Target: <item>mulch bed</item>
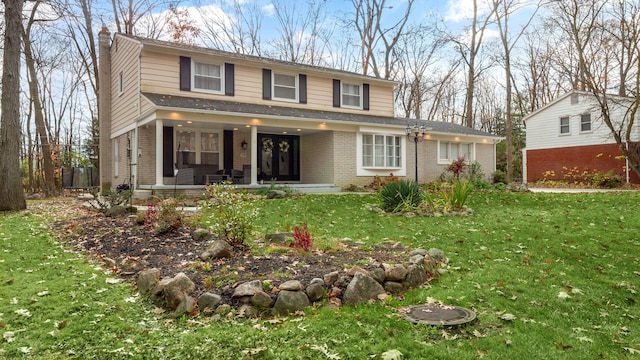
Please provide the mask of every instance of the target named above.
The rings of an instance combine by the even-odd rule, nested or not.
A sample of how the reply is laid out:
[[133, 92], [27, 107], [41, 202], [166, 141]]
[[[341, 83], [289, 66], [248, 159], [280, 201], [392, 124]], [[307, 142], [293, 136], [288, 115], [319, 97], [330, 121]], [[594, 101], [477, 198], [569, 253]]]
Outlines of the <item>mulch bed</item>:
[[[351, 268], [355, 263], [367, 263], [363, 268], [371, 268], [383, 262], [394, 263], [407, 262], [407, 255], [384, 246], [376, 250], [363, 251], [353, 242], [339, 243], [338, 250], [305, 252], [279, 247], [268, 256], [255, 256], [248, 252], [226, 259], [203, 261], [199, 256], [210, 244], [206, 241], [197, 241], [192, 238], [190, 228], [184, 227], [167, 234], [158, 234], [153, 230], [136, 223], [136, 215], [112, 218], [81, 206], [79, 202], [71, 200], [62, 202], [49, 202], [36, 205], [49, 214], [64, 213], [64, 219], [56, 220], [49, 230], [72, 248], [100, 262], [115, 274], [134, 283], [136, 274], [144, 269], [159, 268], [162, 276], [172, 277], [183, 271], [196, 285], [196, 296], [207, 291], [221, 295], [224, 303], [230, 303], [233, 290], [238, 284], [252, 280], [271, 280], [275, 286], [286, 280], [300, 280], [305, 287], [314, 278], [321, 278], [327, 273]], [[258, 239], [256, 245], [273, 246]]]

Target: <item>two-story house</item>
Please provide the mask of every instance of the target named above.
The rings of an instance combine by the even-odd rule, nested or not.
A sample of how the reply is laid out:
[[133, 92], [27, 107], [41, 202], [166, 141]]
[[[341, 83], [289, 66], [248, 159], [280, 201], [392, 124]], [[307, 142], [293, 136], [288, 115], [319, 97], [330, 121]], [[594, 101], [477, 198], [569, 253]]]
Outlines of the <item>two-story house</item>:
[[201, 188], [202, 184], [223, 179], [250, 186], [273, 181], [296, 185], [321, 184], [336, 187], [368, 184], [377, 176], [414, 177], [414, 143], [406, 137], [407, 126], [421, 125], [430, 130], [418, 145], [419, 181], [436, 180], [450, 162], [460, 155], [479, 162], [487, 175], [495, 170], [495, 144], [500, 138], [486, 133], [449, 123], [394, 118], [394, 82], [344, 71], [119, 34], [111, 39], [105, 28], [100, 35], [100, 87], [101, 187], [113, 188], [124, 182], [137, 189]]
[[[565, 180], [565, 176], [574, 172], [595, 172], [605, 173], [609, 171], [622, 175], [627, 182], [640, 183], [640, 178], [629, 168], [627, 159], [623, 156], [610, 130], [603, 121], [599, 104], [592, 93], [581, 91], [571, 91], [528, 115], [524, 120], [526, 127], [526, 148], [523, 155], [524, 180], [531, 184], [541, 180]], [[608, 103], [613, 124], [616, 128], [626, 129], [629, 117], [629, 107], [632, 102], [631, 98], [609, 95]], [[637, 118], [631, 130], [632, 142], [638, 142], [640, 135], [640, 129]]]

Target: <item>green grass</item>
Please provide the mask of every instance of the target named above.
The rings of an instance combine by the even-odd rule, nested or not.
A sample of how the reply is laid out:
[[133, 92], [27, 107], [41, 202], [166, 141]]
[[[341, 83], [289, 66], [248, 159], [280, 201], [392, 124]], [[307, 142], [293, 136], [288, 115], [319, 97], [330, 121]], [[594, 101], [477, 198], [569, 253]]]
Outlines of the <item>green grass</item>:
[[[404, 359], [475, 359], [481, 356], [493, 359], [547, 359], [640, 358], [640, 242], [638, 234], [640, 193], [553, 194], [497, 193], [471, 193], [467, 203], [476, 213], [467, 217], [410, 218], [380, 215], [365, 208], [377, 201], [375, 195], [316, 195], [261, 202], [257, 230], [261, 233], [290, 230], [291, 226], [306, 222], [316, 242], [328, 247], [344, 237], [370, 245], [390, 238], [411, 247], [442, 248], [450, 259], [448, 271], [428, 287], [408, 292], [405, 298], [392, 298], [384, 304], [366, 304], [334, 310], [320, 307], [309, 309], [304, 317], [260, 320], [196, 318], [169, 319], [139, 297], [129, 285], [108, 283], [112, 276], [68, 250], [49, 236], [39, 217], [25, 213], [0, 215], [0, 358], [116, 358], [319, 359], [328, 358], [367, 359], [395, 349], [404, 354]], [[448, 329], [411, 324], [399, 316], [398, 308], [426, 302], [429, 298], [474, 309], [478, 314], [478, 321], [464, 328]]]

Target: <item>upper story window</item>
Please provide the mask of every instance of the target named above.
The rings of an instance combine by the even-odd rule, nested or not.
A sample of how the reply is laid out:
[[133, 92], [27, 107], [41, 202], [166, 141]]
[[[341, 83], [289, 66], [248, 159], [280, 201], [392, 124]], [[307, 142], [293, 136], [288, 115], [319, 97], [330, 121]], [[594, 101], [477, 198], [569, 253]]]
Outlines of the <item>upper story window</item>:
[[570, 132], [570, 124], [569, 117], [561, 117], [560, 120], [560, 134], [562, 135], [571, 133]]
[[298, 75], [285, 74], [281, 73], [273, 72], [272, 87], [273, 99], [292, 101], [298, 101]]
[[220, 65], [193, 61], [193, 72], [192, 70], [193, 77], [192, 86], [193, 90], [197, 90], [209, 92], [220, 93], [224, 90], [223, 81], [223, 67]]
[[121, 70], [118, 76], [118, 94], [121, 95], [123, 94], [124, 90], [124, 74]]
[[583, 132], [590, 132], [592, 128], [591, 127], [591, 114], [582, 114], [581, 116], [580, 131]]
[[401, 146], [400, 137], [391, 135], [382, 135], [364, 134], [362, 137], [362, 163], [363, 167], [392, 168], [401, 168]]
[[341, 96], [341, 103], [343, 107], [350, 107], [361, 108], [361, 86], [354, 84], [342, 83]]
[[473, 154], [474, 144], [472, 143], [462, 143], [439, 141], [439, 153], [438, 158], [440, 163], [449, 163], [452, 161], [456, 160], [460, 157], [462, 157], [468, 162], [474, 160], [474, 152]]

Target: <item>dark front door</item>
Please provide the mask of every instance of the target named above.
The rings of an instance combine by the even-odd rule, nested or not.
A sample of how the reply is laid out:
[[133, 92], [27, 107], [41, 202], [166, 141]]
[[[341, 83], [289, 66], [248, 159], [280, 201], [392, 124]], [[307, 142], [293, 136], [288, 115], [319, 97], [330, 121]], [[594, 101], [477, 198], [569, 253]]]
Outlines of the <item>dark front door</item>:
[[258, 180], [271, 181], [271, 180], [282, 181], [300, 181], [299, 164], [300, 136], [286, 135], [258, 134]]

